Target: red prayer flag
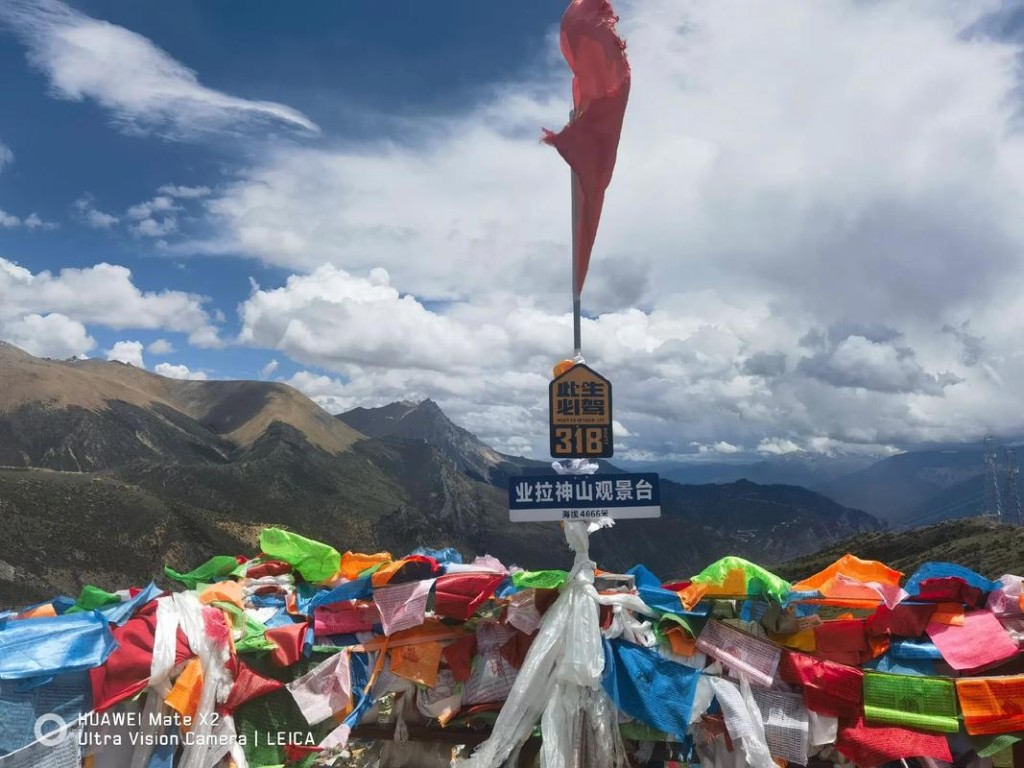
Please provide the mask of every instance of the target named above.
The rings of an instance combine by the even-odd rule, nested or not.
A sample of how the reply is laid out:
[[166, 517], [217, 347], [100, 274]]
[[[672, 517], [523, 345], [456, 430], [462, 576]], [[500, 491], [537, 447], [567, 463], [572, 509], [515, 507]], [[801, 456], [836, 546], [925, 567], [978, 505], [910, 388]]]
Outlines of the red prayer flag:
[[806, 707], [812, 711], [829, 716], [856, 717], [862, 715], [863, 687], [863, 672], [859, 669], [838, 664], [788, 650], [783, 652], [778, 669], [778, 674], [784, 681], [802, 686]]
[[291, 666], [302, 658], [304, 642], [308, 623], [302, 622], [269, 629], [265, 630], [265, 637], [276, 644], [276, 648], [271, 651], [270, 658], [272, 664], [279, 667]]
[[442, 656], [448, 664], [457, 682], [465, 682], [471, 677], [472, 660], [477, 651], [477, 641], [475, 635], [467, 635], [446, 646], [442, 652]]
[[897, 727], [868, 725], [862, 715], [854, 720], [847, 720], [840, 723], [836, 745], [837, 750], [859, 766], [870, 768], [905, 758], [933, 758], [950, 764], [953, 760], [946, 734], [934, 734]]
[[582, 291], [603, 206], [605, 191], [611, 181], [630, 87], [631, 75], [624, 44], [615, 29], [617, 18], [608, 0], [572, 0], [562, 18], [560, 41], [561, 51], [574, 74], [573, 87], [574, 116], [558, 134], [547, 131], [543, 140], [556, 148], [575, 173], [575, 190], [578, 196], [578, 217], [575, 222], [576, 252], [573, 256], [576, 264], [576, 295]]
[[265, 676], [256, 672], [249, 666], [240, 660], [235, 659], [233, 662], [237, 668], [235, 679], [224, 707], [229, 712], [233, 712], [239, 707], [251, 700], [267, 695], [283, 687], [283, 683]]
[[[123, 700], [132, 697], [149, 686], [157, 619], [156, 614], [157, 604], [154, 600], [143, 607], [122, 626], [113, 628], [113, 634], [118, 645], [104, 664], [89, 670], [93, 695], [93, 708], [97, 711], [103, 711]], [[176, 636], [175, 664], [180, 664], [193, 656], [185, 635], [179, 626]]]
[[500, 574], [468, 574], [452, 574], [439, 577], [435, 583], [435, 611], [437, 615], [464, 621], [469, 619], [482, 604], [492, 596], [505, 577]]

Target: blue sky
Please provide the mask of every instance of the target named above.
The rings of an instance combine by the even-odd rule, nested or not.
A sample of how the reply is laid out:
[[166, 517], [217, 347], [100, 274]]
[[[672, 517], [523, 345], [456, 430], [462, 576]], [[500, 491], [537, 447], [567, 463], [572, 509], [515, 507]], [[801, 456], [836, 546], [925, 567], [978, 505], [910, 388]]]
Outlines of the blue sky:
[[[297, 143], [360, 140], [383, 129], [375, 114], [394, 110], [408, 115], [463, 106], [490, 82], [530, 66], [562, 10], [559, 2], [535, 0], [521, 4], [516, 15], [498, 18], [481, 3], [453, 0], [442, 14], [428, 4], [408, 2], [399, 6], [363, 3], [312, 2], [297, 8], [266, 0], [235, 6], [186, 0], [179, 3], [78, 2], [69, 4], [86, 15], [131, 29], [199, 73], [203, 85], [243, 98], [284, 102], [308, 116], [323, 130], [321, 135], [286, 134], [283, 139]], [[90, 266], [103, 260], [128, 267], [141, 290], [197, 291], [210, 298], [209, 309], [224, 313], [229, 328], [236, 319], [236, 307], [250, 292], [249, 278], [271, 284], [283, 281], [288, 272], [236, 254], [198, 259], [169, 256], [151, 240], [91, 228], [76, 220], [74, 202], [87, 193], [100, 210], [119, 212], [151, 197], [165, 184], [217, 187], [239, 165], [258, 155], [277, 135], [212, 136], [203, 141], [174, 141], [151, 135], [131, 135], [112, 127], [109, 112], [91, 100], [53, 99], [45, 76], [26, 62], [26, 49], [13, 34], [0, 35], [0, 72], [4, 73], [0, 135], [17, 159], [0, 177], [0, 209], [25, 216], [32, 212], [59, 226], [49, 231], [0, 230], [0, 253], [16, 254], [18, 263], [34, 271]], [[156, 329], [131, 335], [146, 343], [170, 337], [188, 365], [220, 377], [252, 378], [274, 356], [238, 346], [204, 351]], [[125, 334], [98, 326], [91, 329], [98, 348], [107, 349]], [[281, 373], [299, 369], [280, 355]]]
[[[528, 0], [511, 8], [492, 3], [180, 2], [5, 0], [0, 12], [0, 337], [39, 355], [110, 357], [176, 377], [269, 378], [294, 385], [331, 411], [430, 396], [460, 422], [503, 451], [544, 453], [546, 381], [553, 363], [570, 352], [567, 168], [538, 136], [565, 123], [570, 78], [556, 41], [564, 1]], [[589, 362], [616, 383], [619, 458], [733, 459], [800, 452], [885, 454], [902, 448], [1023, 432], [1024, 226], [1024, 139], [1020, 131], [1019, 9], [1001, 0], [867, 3], [796, 0], [774, 7], [751, 0], [621, 0], [615, 4], [634, 73], [630, 104], [584, 295], [584, 350]]]

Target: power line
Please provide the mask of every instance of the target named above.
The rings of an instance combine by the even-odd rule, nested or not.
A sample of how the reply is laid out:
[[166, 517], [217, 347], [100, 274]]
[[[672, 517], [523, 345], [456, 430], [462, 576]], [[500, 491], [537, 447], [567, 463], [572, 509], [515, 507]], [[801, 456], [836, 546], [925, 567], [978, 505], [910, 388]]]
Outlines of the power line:
[[1022, 518], [1022, 506], [1018, 480], [1019, 470], [1016, 460], [1014, 447], [1004, 447], [1005, 456], [1006, 492], [1004, 497], [1006, 501], [1006, 514], [1010, 523], [1020, 525], [1024, 522]]
[[994, 438], [988, 435], [984, 441], [985, 487], [985, 500], [984, 507], [979, 516], [994, 518], [1000, 522], [1003, 522], [1003, 512], [1002, 499]]
[[965, 516], [969, 517], [972, 510], [976, 511], [979, 503], [983, 502], [987, 493], [979, 491], [971, 496], [948, 504], [938, 508], [934, 508], [900, 521], [910, 526], [914, 526], [931, 521], [948, 518], [954, 520], [954, 516], [945, 514], [952, 511], [963, 508], [968, 512]]

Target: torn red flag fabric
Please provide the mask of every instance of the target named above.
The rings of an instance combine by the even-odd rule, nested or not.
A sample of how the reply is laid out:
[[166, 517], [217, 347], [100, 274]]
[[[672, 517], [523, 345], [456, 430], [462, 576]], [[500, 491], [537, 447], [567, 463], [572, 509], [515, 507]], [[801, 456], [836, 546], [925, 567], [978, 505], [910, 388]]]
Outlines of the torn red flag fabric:
[[573, 74], [573, 118], [559, 133], [545, 131], [544, 141], [556, 148], [575, 173], [574, 190], [578, 198], [578, 213], [575, 223], [576, 250], [574, 254], [576, 281], [574, 288], [577, 295], [582, 291], [600, 219], [605, 193], [613, 173], [631, 81], [631, 75], [624, 44], [615, 29], [617, 18], [608, 0], [572, 0], [562, 18], [560, 40], [561, 50]]
[[467, 621], [483, 603], [490, 598], [506, 577], [501, 574], [467, 574], [448, 575], [438, 578], [435, 587], [435, 613], [440, 616]]

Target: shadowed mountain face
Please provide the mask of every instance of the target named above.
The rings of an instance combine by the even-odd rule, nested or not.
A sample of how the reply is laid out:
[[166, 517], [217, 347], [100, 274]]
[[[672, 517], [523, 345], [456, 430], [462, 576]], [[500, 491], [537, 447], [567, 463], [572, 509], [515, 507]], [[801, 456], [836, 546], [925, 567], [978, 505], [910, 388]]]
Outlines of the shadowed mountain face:
[[403, 401], [372, 409], [359, 408], [337, 415], [338, 419], [369, 437], [422, 441], [435, 447], [461, 471], [475, 479], [503, 486], [510, 474], [515, 474], [523, 469], [548, 467], [548, 462], [536, 462], [499, 453], [468, 431], [454, 424], [431, 399], [417, 403]]
[[[976, 447], [953, 450], [908, 452], [884, 459], [871, 466], [843, 477], [814, 486], [814, 490], [830, 497], [843, 504], [865, 509], [886, 520], [900, 523], [919, 524], [951, 517], [975, 514], [982, 505], [981, 499], [976, 499], [973, 510], [962, 504], [944, 514], [941, 509], [947, 505], [946, 496], [949, 491], [984, 474], [983, 448]], [[954, 501], [966, 501], [966, 497]]]
[[[510, 524], [506, 503], [507, 477], [523, 472], [552, 472], [548, 463], [501, 455], [449, 420], [433, 402], [404, 403], [332, 417], [290, 386], [261, 382], [186, 382], [168, 379], [118, 363], [94, 361], [61, 362], [38, 359], [0, 343], [0, 468], [0, 599], [1, 607], [61, 593], [76, 595], [85, 582], [112, 589], [160, 578], [163, 563], [187, 570], [215, 553], [255, 553], [259, 529], [276, 524], [345, 549], [406, 553], [418, 546], [455, 546], [467, 554], [487, 552], [528, 568], [567, 566], [572, 562], [558, 523]], [[800, 488], [743, 482], [714, 486], [687, 486], [664, 482], [661, 520], [627, 521], [594, 536], [592, 551], [603, 567], [617, 571], [642, 561], [665, 578], [688, 575], [724, 554], [741, 554], [762, 562], [786, 559], [847, 535], [878, 528], [875, 518]]]
[[751, 462], [745, 461], [646, 462], [621, 463], [623, 467], [633, 471], [647, 471], [656, 472], [663, 478], [685, 484], [729, 483], [743, 480], [770, 485], [775, 484], [796, 485], [811, 488], [863, 469], [875, 463], [877, 459], [869, 456], [849, 455], [820, 455], [798, 452]]

